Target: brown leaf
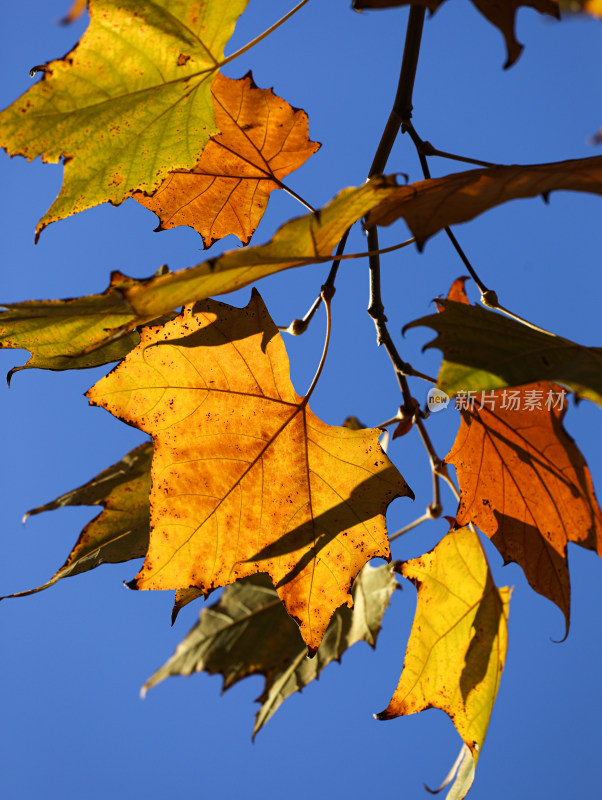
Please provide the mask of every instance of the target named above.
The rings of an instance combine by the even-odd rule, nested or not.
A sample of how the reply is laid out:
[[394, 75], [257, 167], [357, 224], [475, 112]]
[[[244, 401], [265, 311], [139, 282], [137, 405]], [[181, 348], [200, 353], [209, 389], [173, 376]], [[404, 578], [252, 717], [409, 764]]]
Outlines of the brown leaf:
[[206, 248], [227, 235], [235, 234], [244, 245], [249, 242], [266, 208], [270, 192], [279, 187], [284, 177], [304, 163], [321, 145], [309, 140], [307, 115], [304, 111], [293, 108], [271, 90], [259, 89], [254, 83], [250, 73], [240, 80], [232, 80], [218, 73], [212, 86], [212, 91], [216, 123], [221, 132], [208, 142], [197, 165], [190, 171], [178, 170], [170, 174], [150, 197], [139, 191], [133, 198], [156, 214], [161, 222], [157, 231], [187, 224], [201, 234]]
[[[523, 48], [516, 39], [514, 30], [516, 13], [520, 7], [530, 7], [542, 13], [557, 17], [559, 16], [557, 0], [471, 0], [477, 9], [494, 25], [501, 31], [505, 38], [508, 56], [504, 68], [511, 66], [519, 57]], [[422, 6], [434, 12], [445, 0], [353, 0], [353, 8], [359, 10], [373, 8], [389, 8], [409, 5]]]
[[567, 632], [570, 618], [570, 587], [566, 543], [573, 542], [602, 555], [602, 515], [595, 496], [591, 477], [585, 460], [562, 424], [567, 408], [558, 408], [561, 388], [553, 383], [541, 382], [523, 386], [516, 390], [486, 392], [484, 402], [463, 410], [459, 432], [446, 461], [456, 467], [462, 495], [456, 520], [461, 526], [473, 522], [491, 539], [507, 562], [518, 562], [533, 589], [553, 601], [564, 612]]
[[326, 425], [309, 410], [307, 397], [299, 397], [292, 388], [284, 343], [256, 290], [243, 310], [210, 300], [186, 308], [178, 318], [161, 327], [144, 328], [139, 346], [112, 372], [87, 393], [92, 403], [106, 408], [121, 419], [154, 435], [151, 501], [151, 539], [146, 561], [131, 586], [138, 589], [176, 589], [196, 587], [205, 593], [260, 571], [269, 574], [290, 615], [297, 619], [305, 642], [316, 651], [335, 609], [351, 600], [350, 588], [361, 567], [373, 557], [390, 558], [384, 513], [393, 498], [413, 493], [379, 446], [380, 429], [354, 430]]
[[[470, 304], [466, 293], [465, 286], [466, 281], [470, 279], [468, 276], [463, 276], [458, 278], [453, 282], [445, 299], [469, 305]], [[445, 307], [443, 303], [436, 299], [435, 302], [439, 313], [443, 312]]]
[[440, 178], [425, 180], [399, 187], [368, 214], [366, 225], [389, 225], [401, 217], [405, 220], [421, 248], [427, 239], [445, 227], [468, 221], [491, 208], [515, 199], [544, 195], [556, 190], [581, 191], [602, 194], [602, 156], [536, 165], [499, 166], [456, 173]]

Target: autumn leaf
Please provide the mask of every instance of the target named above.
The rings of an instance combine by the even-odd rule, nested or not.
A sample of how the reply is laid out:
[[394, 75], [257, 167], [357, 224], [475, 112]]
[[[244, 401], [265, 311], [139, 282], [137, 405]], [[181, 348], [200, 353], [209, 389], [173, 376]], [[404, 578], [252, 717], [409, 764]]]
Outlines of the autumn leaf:
[[318, 677], [325, 667], [334, 660], [340, 661], [344, 652], [357, 642], [364, 641], [375, 647], [383, 615], [389, 604], [391, 595], [398, 587], [390, 566], [374, 568], [367, 564], [358, 575], [352, 587], [353, 608], [343, 606], [335, 612], [315, 656], [308, 659], [307, 649], [297, 626], [287, 613], [270, 580], [264, 575], [250, 576], [228, 587], [218, 602], [202, 611], [198, 622], [178, 646], [173, 656], [149, 678], [142, 690], [143, 694], [167, 677], [205, 671], [211, 674], [222, 674], [224, 691], [247, 676], [258, 674], [265, 676], [264, 688], [258, 700], [261, 706], [255, 717], [254, 737], [287, 697], [303, 688]]
[[51, 586], [61, 579], [91, 570], [104, 563], [120, 563], [145, 556], [148, 548], [150, 511], [149, 507], [150, 473], [152, 454], [152, 443], [146, 443], [131, 451], [120, 461], [102, 472], [86, 484], [61, 496], [54, 501], [29, 511], [24, 518], [47, 511], [69, 506], [85, 506], [100, 505], [104, 510], [84, 527], [70, 555], [65, 563], [48, 582], [34, 589], [13, 594], [8, 597], [19, 597], [33, 594]]
[[460, 391], [488, 390], [517, 386], [542, 380], [558, 382], [573, 389], [577, 394], [602, 405], [602, 348], [582, 346], [571, 341], [530, 327], [500, 314], [480, 307], [439, 298], [438, 303], [444, 307], [444, 312], [427, 316], [406, 325], [404, 331], [417, 326], [428, 326], [437, 332], [437, 338], [424, 347], [437, 347], [443, 351], [444, 358], [436, 385], [452, 397]]
[[457, 521], [461, 526], [473, 522], [493, 541], [506, 562], [518, 562], [534, 590], [553, 601], [563, 612], [568, 634], [570, 615], [570, 586], [566, 543], [573, 542], [602, 555], [602, 515], [595, 496], [591, 477], [585, 460], [562, 424], [567, 409], [560, 386], [543, 382], [522, 386], [519, 390], [487, 393], [483, 401], [463, 409], [460, 429], [446, 461], [455, 466], [461, 491]]
[[379, 176], [360, 187], [346, 189], [315, 214], [309, 214], [286, 222], [266, 245], [234, 250], [190, 268], [173, 273], [162, 267], [151, 277], [140, 280], [128, 277], [117, 271], [112, 273], [110, 287], [103, 293], [74, 299], [2, 305], [9, 311], [0, 314], [0, 347], [24, 347], [33, 353], [26, 366], [53, 369], [67, 369], [96, 366], [122, 358], [138, 340], [135, 328], [163, 317], [182, 305], [216, 295], [234, 291], [282, 270], [330, 260], [332, 252], [347, 229], [394, 188], [391, 179]]
[[450, 716], [456, 728], [472, 755], [473, 771], [482, 748], [505, 662], [507, 643], [507, 626], [510, 591], [507, 587], [496, 589], [478, 535], [466, 527], [449, 532], [433, 550], [421, 557], [404, 563], [401, 570], [402, 574], [416, 585], [418, 593], [417, 607], [399, 683], [387, 708], [377, 715], [377, 719], [389, 719], [418, 712], [433, 707], [443, 710]]
[[307, 115], [303, 111], [293, 108], [270, 90], [259, 89], [254, 83], [250, 74], [239, 80], [232, 80], [218, 73], [212, 86], [215, 119], [220, 132], [208, 142], [198, 163], [192, 170], [172, 172], [150, 197], [138, 191], [133, 198], [156, 214], [160, 220], [159, 230], [185, 225], [192, 227], [203, 236], [205, 248], [229, 234], [235, 234], [244, 245], [248, 243], [264, 213], [271, 191], [280, 187], [284, 177], [300, 166], [319, 148], [319, 144], [309, 140]]
[[580, 191], [602, 194], [602, 156], [529, 166], [498, 166], [455, 173], [441, 178], [430, 179], [399, 187], [369, 213], [366, 223], [367, 227], [374, 225], [386, 226], [401, 218], [405, 220], [421, 249], [427, 239], [445, 227], [468, 221], [494, 207], [508, 201], [541, 195], [546, 198], [549, 193], [556, 190]]
[[135, 0], [89, 0], [90, 25], [77, 46], [63, 58], [49, 62], [40, 81], [0, 114], [0, 145], [11, 155], [21, 155], [31, 160], [39, 156], [48, 164], [64, 159], [64, 184], [58, 197], [36, 227], [37, 236], [51, 222], [107, 201], [117, 205], [138, 190], [149, 192], [157, 188], [173, 169], [193, 169], [210, 137], [217, 132], [210, 86], [223, 57], [223, 49], [249, 0], [230, 0], [226, 3], [215, 0], [156, 0], [148, 4]]
[[[522, 52], [523, 46], [517, 41], [514, 30], [516, 13], [520, 7], [531, 7], [543, 14], [547, 14], [555, 17], [559, 16], [557, 0], [503, 0], [472, 0], [473, 4], [487, 19], [501, 31], [505, 38], [507, 50], [507, 59], [504, 68], [511, 66], [518, 58]], [[444, 0], [353, 0], [353, 7], [357, 10], [379, 8], [389, 8], [409, 5], [424, 6], [432, 12], [437, 10]]]
[[257, 572], [269, 573], [290, 615], [298, 620], [303, 638], [316, 651], [333, 613], [342, 604], [350, 601], [349, 588], [362, 566], [373, 557], [390, 558], [384, 513], [391, 499], [412, 493], [378, 445], [379, 428], [357, 431], [325, 425], [291, 387], [284, 343], [255, 289], [248, 307], [239, 309], [211, 300], [186, 308], [181, 316], [163, 326], [143, 329], [139, 346], [87, 393], [92, 403], [153, 435], [155, 448], [152, 471], [150, 548], [142, 569], [130, 585], [139, 589], [176, 589], [197, 587], [205, 593]]
[[123, 295], [139, 317], [146, 320], [156, 318], [167, 311], [194, 301], [234, 291], [280, 271], [330, 260], [334, 249], [348, 228], [369, 211], [373, 206], [394, 189], [392, 178], [378, 176], [360, 187], [344, 189], [331, 201], [318, 211], [288, 221], [281, 227], [267, 244], [243, 249], [239, 248], [184, 270], [144, 280], [131, 280]]
[[133, 330], [116, 339], [107, 338], [107, 331], [132, 322], [132, 309], [121, 292], [130, 280], [116, 273], [105, 293], [75, 299], [59, 300], [31, 301], [11, 304], [1, 304], [4, 311], [0, 312], [0, 348], [22, 348], [30, 351], [31, 357], [25, 365], [16, 367], [9, 372], [8, 379], [19, 370], [33, 368], [56, 370], [75, 369], [93, 367], [120, 360], [139, 342], [139, 334]]

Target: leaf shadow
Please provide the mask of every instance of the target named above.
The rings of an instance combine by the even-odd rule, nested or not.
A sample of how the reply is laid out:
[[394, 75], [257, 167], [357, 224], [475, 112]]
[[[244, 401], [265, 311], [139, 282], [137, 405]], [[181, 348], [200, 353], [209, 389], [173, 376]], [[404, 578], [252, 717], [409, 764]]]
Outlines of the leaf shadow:
[[[371, 476], [353, 489], [348, 499], [342, 501], [327, 511], [287, 532], [275, 542], [263, 548], [248, 559], [245, 563], [267, 560], [277, 558], [310, 547], [301, 557], [295, 566], [276, 584], [276, 589], [280, 588], [294, 579], [318, 556], [319, 552], [341, 534], [345, 536], [345, 531], [359, 523], [364, 523], [374, 516], [374, 508], [369, 499], [373, 494], [382, 492], [382, 482], [389, 483], [393, 486], [398, 478], [397, 470], [391, 466], [386, 472]], [[383, 504], [383, 509], [391, 501], [398, 497], [407, 496], [415, 500], [413, 491], [405, 483], [405, 491], [401, 492], [391, 489], [392, 493]], [[366, 546], [362, 540], [356, 547], [363, 552]], [[386, 476], [390, 473], [390, 482]]]

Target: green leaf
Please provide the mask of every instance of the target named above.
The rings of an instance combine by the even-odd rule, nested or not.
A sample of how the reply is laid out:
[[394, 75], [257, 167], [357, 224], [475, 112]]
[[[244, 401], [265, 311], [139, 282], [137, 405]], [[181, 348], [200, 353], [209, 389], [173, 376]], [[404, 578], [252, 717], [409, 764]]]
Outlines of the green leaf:
[[38, 368], [56, 370], [78, 369], [98, 366], [124, 358], [139, 342], [139, 334], [133, 330], [114, 340], [107, 340], [107, 331], [131, 323], [133, 311], [121, 292], [127, 282], [118, 274], [104, 293], [76, 299], [33, 301], [1, 305], [6, 310], [0, 313], [0, 348], [22, 348], [30, 351], [31, 357], [26, 364], [12, 369], [8, 375], [9, 382], [13, 374], [21, 369]]
[[40, 155], [46, 163], [57, 163], [62, 157], [65, 163], [64, 182], [59, 196], [37, 226], [37, 234], [51, 222], [107, 201], [117, 205], [138, 190], [152, 192], [173, 169], [193, 169], [211, 135], [217, 133], [210, 86], [223, 57], [223, 49], [249, 0], [199, 0], [89, 0], [90, 24], [79, 44], [63, 58], [49, 62], [41, 80], [0, 115], [0, 144], [11, 155], [23, 155], [30, 160]]
[[374, 568], [368, 564], [362, 569], [352, 588], [354, 607], [341, 606], [335, 613], [314, 658], [307, 658], [307, 650], [296, 624], [286, 612], [270, 580], [264, 575], [250, 576], [227, 587], [219, 601], [201, 612], [200, 620], [178, 647], [169, 661], [149, 678], [142, 689], [143, 693], [171, 675], [188, 675], [205, 670], [211, 674], [222, 674], [224, 691], [246, 676], [261, 674], [265, 676], [264, 690], [258, 700], [262, 705], [256, 716], [253, 736], [258, 732], [286, 698], [314, 680], [331, 661], [340, 660], [344, 652], [355, 643], [362, 640], [375, 646], [383, 615], [397, 586], [391, 565]]
[[151, 442], [147, 442], [128, 453], [122, 460], [108, 468], [84, 485], [65, 494], [53, 501], [30, 511], [26, 514], [24, 520], [33, 515], [67, 506], [100, 505], [104, 510], [84, 527], [70, 555], [65, 563], [48, 582], [34, 589], [7, 596], [18, 597], [33, 594], [49, 587], [61, 579], [91, 570], [104, 563], [120, 563], [145, 556], [148, 547], [150, 511], [149, 505], [150, 473], [153, 449]]
[[602, 405], [602, 348], [582, 346], [564, 338], [540, 331], [484, 308], [448, 300], [437, 300], [443, 307], [443, 312], [423, 317], [406, 325], [403, 331], [419, 326], [431, 327], [439, 335], [425, 347], [436, 347], [442, 350], [444, 358], [437, 381], [438, 387], [452, 396], [461, 391], [490, 390], [545, 380], [560, 383], [572, 389], [579, 395]]

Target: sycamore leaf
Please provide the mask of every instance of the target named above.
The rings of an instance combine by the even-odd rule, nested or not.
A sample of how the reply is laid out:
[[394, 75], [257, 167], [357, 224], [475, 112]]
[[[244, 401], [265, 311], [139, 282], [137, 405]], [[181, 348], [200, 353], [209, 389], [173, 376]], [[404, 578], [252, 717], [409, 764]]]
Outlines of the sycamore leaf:
[[107, 201], [118, 205], [136, 190], [153, 191], [173, 169], [191, 169], [198, 161], [210, 136], [218, 132], [214, 117], [211, 85], [236, 22], [249, 0], [230, 0], [226, 3], [215, 0], [152, 0], [89, 0], [90, 25], [77, 46], [63, 58], [49, 62], [40, 81], [0, 114], [0, 145], [11, 155], [21, 155], [30, 160], [40, 155], [47, 164], [64, 160], [64, 183], [58, 198], [37, 225], [36, 235], [49, 223]]
[[309, 140], [307, 115], [303, 111], [293, 108], [270, 90], [259, 89], [254, 83], [250, 74], [239, 80], [233, 80], [218, 74], [212, 86], [212, 91], [216, 123], [220, 130], [207, 144], [197, 165], [190, 171], [179, 170], [169, 175], [151, 196], [138, 192], [133, 198], [157, 215], [161, 223], [158, 230], [187, 224], [203, 236], [205, 248], [229, 234], [235, 234], [243, 244], [247, 244], [262, 217], [272, 190], [279, 187], [284, 177], [304, 163], [321, 145]]
[[5, 304], [6, 312], [0, 315], [0, 347], [24, 347], [33, 353], [26, 366], [53, 369], [67, 369], [96, 366], [120, 359], [138, 342], [138, 333], [132, 333], [135, 328], [168, 315], [179, 306], [214, 295], [233, 291], [278, 271], [329, 260], [334, 249], [345, 231], [394, 188], [390, 178], [377, 177], [360, 187], [344, 190], [319, 212], [291, 220], [283, 225], [268, 244], [229, 252], [191, 268], [171, 274], [163, 267], [151, 278], [137, 280], [114, 271], [108, 290], [101, 294], [66, 300]]
[[156, 318], [167, 311], [188, 303], [237, 290], [265, 277], [284, 270], [329, 260], [334, 249], [347, 229], [394, 189], [394, 179], [378, 176], [360, 187], [344, 189], [329, 203], [318, 211], [288, 221], [278, 230], [268, 244], [243, 249], [239, 248], [184, 270], [144, 280], [130, 279], [130, 284], [123, 294], [138, 316], [146, 320]]
[[204, 596], [204, 594], [201, 590], [194, 587], [182, 588], [176, 590], [174, 605], [172, 610], [171, 623], [174, 624], [181, 609], [190, 603]]
[[139, 342], [139, 335], [135, 330], [113, 340], [107, 337], [107, 331], [131, 324], [133, 310], [123, 295], [123, 289], [128, 285], [129, 279], [116, 273], [112, 278], [110, 286], [103, 294], [74, 299], [60, 300], [31, 301], [1, 305], [4, 311], [0, 312], [0, 348], [22, 348], [30, 351], [31, 357], [25, 365], [13, 368], [8, 375], [9, 380], [15, 372], [27, 368], [40, 368], [54, 370], [76, 369], [93, 367], [120, 360]]
[[581, 396], [602, 405], [602, 348], [583, 346], [561, 337], [539, 331], [496, 312], [461, 302], [439, 299], [437, 303], [443, 307], [443, 312], [427, 316], [406, 325], [403, 331], [418, 326], [428, 326], [437, 332], [437, 337], [425, 347], [437, 347], [443, 351], [444, 358], [437, 382], [439, 388], [452, 396], [461, 391], [486, 390], [517, 386], [542, 380], [559, 382], [569, 387]]
[[425, 180], [399, 187], [369, 213], [366, 223], [367, 227], [374, 225], [389, 225], [401, 217], [405, 220], [421, 249], [427, 239], [445, 227], [468, 221], [494, 207], [508, 201], [540, 195], [545, 197], [554, 190], [569, 190], [602, 194], [602, 156], [588, 158], [528, 166], [499, 166], [456, 173], [440, 178]]
[[152, 444], [148, 442], [129, 452], [122, 460], [108, 468], [86, 484], [65, 494], [53, 501], [28, 512], [24, 519], [33, 515], [67, 506], [100, 505], [104, 510], [84, 527], [70, 555], [65, 563], [48, 582], [34, 589], [17, 593], [8, 597], [26, 596], [47, 588], [63, 578], [79, 574], [93, 569], [104, 563], [119, 563], [143, 557], [148, 549], [150, 511], [149, 507], [150, 473], [152, 454]]
[[443, 710], [450, 716], [458, 732], [471, 752], [474, 767], [481, 752], [504, 665], [507, 646], [507, 626], [510, 591], [507, 587], [499, 589], [494, 584], [486, 558], [476, 533], [467, 528], [450, 531], [433, 550], [421, 557], [404, 563], [400, 572], [416, 585], [418, 593], [417, 607], [399, 684], [388, 706], [377, 718], [389, 719], [418, 712], [433, 707]]
[[591, 477], [584, 458], [562, 424], [566, 409], [561, 387], [548, 383], [536, 383], [521, 387], [519, 391], [492, 392], [472, 408], [463, 408], [460, 429], [446, 461], [455, 466], [461, 491], [457, 521], [461, 526], [473, 522], [491, 539], [507, 562], [514, 561], [520, 565], [533, 589], [553, 601], [563, 612], [568, 633], [570, 614], [570, 586], [567, 556], [567, 542], [575, 542], [602, 555], [602, 515], [595, 496]]
[[367, 564], [358, 575], [352, 587], [353, 609], [343, 606], [335, 612], [315, 656], [310, 659], [298, 628], [287, 613], [269, 579], [264, 575], [251, 576], [228, 587], [218, 602], [202, 611], [198, 622], [178, 646], [173, 656], [147, 680], [143, 688], [143, 693], [168, 677], [206, 671], [210, 674], [222, 674], [224, 691], [245, 677], [256, 674], [265, 675], [264, 689], [258, 700], [262, 705], [257, 714], [253, 734], [257, 733], [288, 696], [302, 689], [315, 679], [330, 662], [340, 660], [345, 651], [357, 642], [364, 641], [375, 647], [383, 615], [389, 604], [391, 595], [398, 587], [390, 566], [374, 568]]
[[178, 318], [160, 327], [143, 329], [139, 346], [87, 393], [92, 403], [154, 436], [151, 501], [151, 539], [146, 561], [131, 585], [138, 589], [172, 589], [197, 587], [205, 593], [257, 572], [269, 573], [290, 615], [298, 620], [303, 638], [316, 651], [335, 609], [351, 600], [349, 588], [362, 566], [373, 557], [390, 558], [384, 515], [390, 500], [412, 492], [378, 445], [379, 428], [355, 431], [326, 425], [310, 411], [306, 400], [293, 392], [284, 343], [255, 289], [248, 306], [242, 310], [211, 300], [186, 308]]
[[[531, 7], [543, 14], [547, 14], [555, 17], [559, 16], [557, 0], [494, 0], [471, 0], [477, 9], [494, 25], [501, 31], [505, 38], [507, 50], [507, 59], [504, 68], [511, 66], [518, 58], [522, 52], [523, 46], [517, 41], [514, 30], [516, 13], [520, 7]], [[410, 5], [423, 6], [434, 12], [445, 0], [353, 0], [353, 7], [357, 10], [376, 8], [389, 8]]]

